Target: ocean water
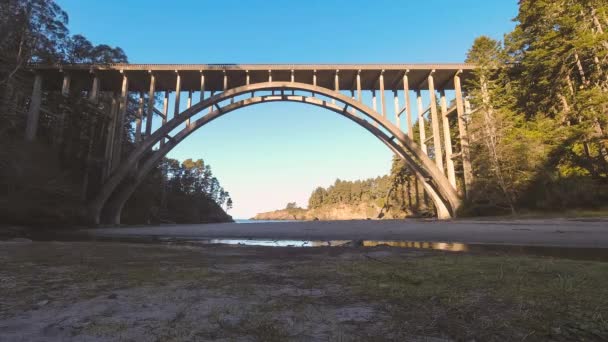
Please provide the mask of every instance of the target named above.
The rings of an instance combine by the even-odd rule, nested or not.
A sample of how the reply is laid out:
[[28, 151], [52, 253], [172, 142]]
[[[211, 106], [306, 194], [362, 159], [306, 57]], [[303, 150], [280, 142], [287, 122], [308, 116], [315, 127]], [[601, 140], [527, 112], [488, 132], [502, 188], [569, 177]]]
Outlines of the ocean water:
[[266, 223], [271, 223], [290, 222], [299, 222], [301, 221], [293, 220], [260, 220], [242, 219], [234, 219], [235, 223], [244, 224]]

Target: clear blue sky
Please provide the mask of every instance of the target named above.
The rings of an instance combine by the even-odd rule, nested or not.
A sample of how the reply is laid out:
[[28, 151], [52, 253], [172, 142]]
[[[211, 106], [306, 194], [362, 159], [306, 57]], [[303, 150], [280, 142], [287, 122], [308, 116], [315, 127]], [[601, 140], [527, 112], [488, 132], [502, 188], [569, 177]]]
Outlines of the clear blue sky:
[[[96, 44], [103, 43], [124, 48], [131, 63], [375, 63], [462, 62], [475, 36], [486, 35], [499, 39], [514, 26], [511, 20], [517, 13], [517, 0], [433, 0], [289, 1], [113, 0], [96, 1], [56, 0], [70, 14], [70, 32], [83, 34]], [[280, 208], [293, 200], [304, 207], [311, 191], [317, 186], [327, 186], [337, 178], [351, 180], [373, 177], [387, 173], [390, 168], [391, 154], [385, 146], [359, 126], [331, 112], [301, 104], [275, 103], [248, 107], [232, 113], [202, 128], [171, 152], [170, 157], [180, 159], [201, 158], [210, 164], [221, 183], [231, 194], [235, 204], [231, 214], [237, 218], [248, 218], [259, 212]]]

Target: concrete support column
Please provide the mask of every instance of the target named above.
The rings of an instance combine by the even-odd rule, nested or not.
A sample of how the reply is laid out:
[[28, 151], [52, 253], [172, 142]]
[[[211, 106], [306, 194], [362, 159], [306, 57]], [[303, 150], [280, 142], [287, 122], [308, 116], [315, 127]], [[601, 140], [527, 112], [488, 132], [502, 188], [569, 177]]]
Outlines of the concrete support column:
[[152, 130], [152, 124], [154, 111], [155, 101], [155, 86], [156, 80], [154, 74], [150, 73], [150, 84], [148, 98], [148, 103], [146, 123], [146, 137], [150, 137]]
[[[317, 70], [313, 70], [313, 86], [317, 87]], [[312, 98], [313, 96], [314, 98], [315, 94], [313, 91], [311, 94]]]
[[[338, 93], [340, 92], [339, 83], [339, 70], [336, 70], [334, 80], [334, 90]], [[336, 102], [336, 100], [334, 99], [332, 99], [332, 104], [335, 104]]]
[[[212, 113], [213, 109], [213, 106], [209, 106], [208, 113]], [[214, 91], [210, 91], [210, 97], [213, 97], [214, 95]]]
[[205, 80], [205, 76], [203, 72], [201, 70], [200, 88], [200, 93], [199, 102], [200, 102], [204, 101], [205, 97], [205, 86], [206, 88]]
[[268, 82], [272, 82], [272, 70], [268, 70]]
[[421, 92], [418, 88], [417, 92], [417, 96], [418, 118], [419, 132], [420, 142], [420, 146], [424, 153], [428, 154], [426, 143], [426, 137], [425, 130], [424, 119], [423, 115], [424, 111], [421, 93]]
[[178, 73], [176, 73], [175, 99], [174, 108], [174, 116], [172, 117], [177, 117], [180, 113], [180, 107], [181, 87], [181, 75]]
[[[356, 100], [355, 96], [355, 92], [352, 88], [351, 91], [351, 98], [354, 100]], [[350, 110], [349, 108], [350, 113], [354, 115], [355, 113], [355, 109], [351, 107]]]
[[[61, 105], [58, 114], [58, 118], [56, 126], [54, 132], [54, 144], [58, 146], [62, 144], [63, 140], [64, 129], [67, 107]], [[70, 93], [71, 78], [71, 74], [64, 72], [64, 76], [62, 82], [61, 95], [66, 98], [69, 97]]]
[[97, 103], [99, 94], [99, 78], [96, 74], [93, 78], [91, 89], [88, 98], [89, 96], [89, 100], [94, 103]]
[[464, 117], [465, 111], [460, 78], [460, 70], [454, 77], [454, 84], [456, 97], [457, 115], [462, 158], [463, 164], [463, 171], [465, 187], [465, 193], [467, 196], [470, 189], [473, 177], [470, 156], [469, 142], [466, 123]]
[[[187, 109], [191, 108], [192, 104], [192, 93], [193, 93], [190, 89], [188, 92], [187, 105]], [[190, 127], [190, 119], [189, 117], [186, 121], [186, 126]]]
[[440, 93], [441, 97], [440, 104], [441, 102], [441, 113], [444, 138], [444, 142], [446, 158], [446, 166], [448, 179], [451, 185], [456, 189], [456, 183], [454, 162], [452, 158], [453, 151], [452, 148], [451, 136], [450, 132], [449, 119], [447, 115], [447, 101], [445, 91], [443, 88]]
[[372, 90], [372, 108], [376, 113], [377, 111], [377, 104], [376, 91], [374, 90]]
[[61, 91], [62, 95], [66, 97], [69, 96], [71, 81], [71, 76], [69, 73], [65, 73], [63, 79], [62, 85], [62, 89]]
[[413, 140], [414, 139], [413, 128], [413, 121], [412, 117], [411, 104], [409, 84], [409, 80], [408, 76], [409, 70], [407, 70], [403, 77], [403, 82], [405, 101], [406, 111], [407, 131], [408, 137]]
[[295, 73], [293, 69], [291, 71], [291, 80], [290, 78], [291, 83], [294, 83], [295, 81]]
[[28, 111], [26, 123], [25, 138], [26, 141], [36, 141], [37, 130], [39, 121], [40, 108], [42, 99], [42, 77], [40, 74], [36, 74], [34, 80], [32, 94]]
[[395, 119], [395, 124], [399, 129], [401, 132], [401, 126], [399, 113], [400, 109], [398, 93], [397, 89], [393, 90], [394, 103]]
[[[377, 114], [377, 105], [376, 90], [372, 90], [372, 108]], [[374, 120], [373, 125], [376, 127], [378, 127], [378, 123], [375, 121]]]
[[381, 106], [382, 116], [386, 118], [386, 108], [385, 95], [384, 76], [384, 70], [382, 70], [379, 79], [380, 94]]
[[[169, 91], [165, 91], [164, 93], [163, 104], [163, 113], [164, 117], [162, 119], [162, 125], [161, 127], [165, 125], [167, 121], [168, 112], [169, 100]], [[161, 147], [164, 146], [165, 142], [165, 138], [163, 137], [160, 141], [160, 145]]]
[[361, 76], [361, 70], [358, 70], [356, 78], [357, 96], [357, 100], [360, 102], [362, 102], [362, 95]]
[[[250, 85], [251, 81], [250, 83], [250, 77], [249, 70], [246, 70], [246, 85]], [[254, 97], [255, 93], [253, 90], [251, 93], [251, 97]]]
[[104, 157], [105, 155], [104, 179], [108, 177], [112, 170], [113, 160], [115, 141], [115, 136], [117, 120], [117, 115], [120, 99], [112, 92], [111, 105], [109, 111], [109, 118], [107, 126], [106, 137], [106, 147]]
[[[228, 83], [228, 76], [226, 72], [226, 70], [224, 70], [223, 73], [223, 86], [222, 91], [224, 92], [229, 89], [228, 88], [229, 84]], [[234, 97], [230, 99], [230, 102], [231, 104], [234, 103]]]
[[443, 165], [443, 154], [441, 144], [441, 136], [440, 125], [438, 115], [436, 94], [435, 90], [433, 73], [434, 75], [434, 70], [428, 75], [428, 82], [430, 98], [431, 123], [432, 127], [435, 159], [436, 164], [441, 172], [445, 173]]
[[118, 115], [116, 116], [115, 135], [114, 149], [112, 159], [112, 170], [114, 170], [119, 164], [121, 158], [122, 150], [122, 145], [124, 133], [124, 122], [127, 110], [128, 98], [128, 89], [129, 85], [128, 76], [123, 73], [123, 77], [120, 97], [119, 102]]
[[136, 144], [140, 142], [141, 140], [141, 132], [142, 122], [144, 107], [144, 92], [140, 92], [139, 97], [138, 108], [136, 120], [135, 135], [135, 142]]

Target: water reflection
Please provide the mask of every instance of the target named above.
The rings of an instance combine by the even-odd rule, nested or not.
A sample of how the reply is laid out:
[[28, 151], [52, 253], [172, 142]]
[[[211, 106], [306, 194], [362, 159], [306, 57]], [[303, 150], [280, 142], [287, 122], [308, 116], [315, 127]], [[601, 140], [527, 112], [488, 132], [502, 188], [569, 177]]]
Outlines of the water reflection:
[[365, 240], [362, 242], [362, 246], [367, 247], [385, 246], [406, 248], [428, 249], [449, 251], [458, 252], [464, 252], [468, 251], [468, 246], [464, 244], [460, 243], [432, 242], [410, 241], [381, 241]]
[[205, 244], [239, 245], [246, 246], [285, 247], [344, 247], [348, 246], [371, 247], [376, 247], [383, 246], [405, 248], [428, 249], [448, 251], [459, 252], [465, 252], [469, 250], [467, 244], [458, 243], [436, 242], [408, 241], [394, 241], [372, 240], [275, 240], [253, 239], [212, 239], [208, 240], [190, 241], [194, 243]]
[[[390, 247], [435, 250], [461, 253], [463, 252], [487, 254], [531, 255], [573, 259], [603, 261], [608, 261], [608, 248], [583, 248], [561, 247], [482, 244], [468, 244], [453, 242], [404, 241], [394, 240], [304, 240], [256, 239], [210, 239], [208, 240], [190, 240], [185, 243], [197, 245], [223, 245], [246, 246], [277, 247], [378, 247], [386, 246]], [[180, 240], [171, 239], [176, 243]]]
[[210, 239], [202, 243], [215, 244], [238, 245], [251, 246], [282, 247], [331, 247], [348, 245], [352, 241], [348, 240], [313, 241], [311, 240], [270, 240], [248, 239]]

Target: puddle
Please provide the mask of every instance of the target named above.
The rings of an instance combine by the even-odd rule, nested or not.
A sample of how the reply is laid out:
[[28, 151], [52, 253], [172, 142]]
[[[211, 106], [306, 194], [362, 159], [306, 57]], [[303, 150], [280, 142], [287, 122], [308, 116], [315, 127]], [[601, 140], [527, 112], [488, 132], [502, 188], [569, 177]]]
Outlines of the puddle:
[[467, 252], [471, 253], [521, 255], [529, 255], [595, 261], [608, 261], [608, 248], [581, 248], [536, 246], [485, 244], [470, 244], [447, 242], [406, 241], [360, 240], [281, 240], [259, 239], [218, 239], [184, 240], [163, 237], [162, 242], [181, 244], [200, 245], [258, 246], [265, 247], [295, 247], [302, 248], [325, 247], [387, 247], [434, 250], [460, 253]]
[[182, 237], [138, 236], [121, 237], [103, 236], [94, 237], [85, 234], [67, 233], [59, 235], [55, 234], [38, 234], [27, 234], [26, 237], [35, 241], [105, 241], [139, 243], [163, 243], [175, 245], [206, 246], [243, 246], [307, 248], [322, 247], [357, 247], [361, 248], [386, 247], [432, 250], [460, 253], [509, 255], [522, 256], [528, 255], [559, 258], [608, 262], [608, 248], [596, 248], [539, 246], [465, 243], [451, 242], [412, 241], [394, 240], [310, 240], [276, 239], [233, 239], [227, 238], [201, 239]]

